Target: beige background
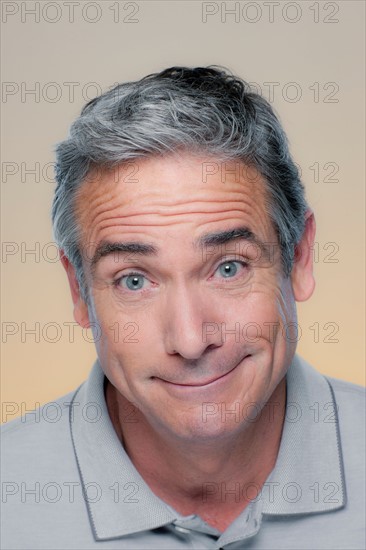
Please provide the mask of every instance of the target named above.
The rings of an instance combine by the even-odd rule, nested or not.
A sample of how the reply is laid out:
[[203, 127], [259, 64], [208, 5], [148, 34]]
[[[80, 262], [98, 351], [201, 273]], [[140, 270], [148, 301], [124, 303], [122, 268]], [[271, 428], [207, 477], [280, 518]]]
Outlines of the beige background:
[[[86, 2], [79, 0], [72, 13], [64, 2], [39, 2], [38, 14], [36, 2], [2, 2], [2, 9], [2, 209], [2, 397], [9, 419], [72, 390], [86, 378], [95, 357], [94, 344], [86, 341], [88, 335], [76, 327], [72, 339], [72, 310], [67, 281], [52, 244], [50, 209], [54, 186], [52, 178], [53, 145], [66, 136], [69, 125], [87, 100], [116, 82], [135, 79], [173, 65], [224, 65], [247, 80], [258, 84], [279, 113], [289, 137], [296, 162], [301, 166], [308, 199], [316, 214], [318, 227], [315, 271], [318, 286], [311, 301], [299, 305], [299, 320], [302, 332], [297, 351], [325, 374], [364, 385], [364, 149], [365, 145], [364, 74], [364, 1], [312, 2], [209, 2], [190, 1]], [[231, 15], [224, 11], [236, 6], [239, 11]], [[273, 83], [274, 95], [270, 96], [270, 86], [263, 83]], [[203, 22], [205, 10], [212, 12]], [[36, 174], [26, 173], [36, 167]]]

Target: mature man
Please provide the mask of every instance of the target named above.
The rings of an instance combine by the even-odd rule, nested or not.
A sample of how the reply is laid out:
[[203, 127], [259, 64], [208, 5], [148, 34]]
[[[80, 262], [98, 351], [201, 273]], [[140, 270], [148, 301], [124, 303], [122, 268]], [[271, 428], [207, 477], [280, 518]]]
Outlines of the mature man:
[[70, 137], [57, 146], [57, 187], [53, 207], [54, 234], [68, 276], [77, 323], [94, 331], [98, 357], [85, 384], [57, 401], [64, 414], [56, 423], [41, 415], [38, 421], [13, 420], [3, 429], [7, 453], [3, 478], [4, 548], [59, 549], [225, 548], [290, 549], [365, 548], [364, 535], [362, 389], [346, 382], [325, 378], [295, 354], [298, 337], [295, 301], [307, 300], [313, 293], [312, 253], [315, 231], [314, 215], [305, 201], [304, 190], [282, 129], [269, 104], [240, 79], [219, 68], [174, 67], [133, 82], [122, 84], [88, 103], [72, 126]]

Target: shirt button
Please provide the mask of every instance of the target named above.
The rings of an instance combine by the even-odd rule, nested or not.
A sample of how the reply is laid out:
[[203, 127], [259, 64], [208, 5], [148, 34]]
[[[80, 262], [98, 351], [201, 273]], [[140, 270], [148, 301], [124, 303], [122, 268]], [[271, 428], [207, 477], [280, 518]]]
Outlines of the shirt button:
[[190, 533], [190, 530], [189, 530], [178, 525], [174, 525], [175, 529], [179, 532], [184, 533]]

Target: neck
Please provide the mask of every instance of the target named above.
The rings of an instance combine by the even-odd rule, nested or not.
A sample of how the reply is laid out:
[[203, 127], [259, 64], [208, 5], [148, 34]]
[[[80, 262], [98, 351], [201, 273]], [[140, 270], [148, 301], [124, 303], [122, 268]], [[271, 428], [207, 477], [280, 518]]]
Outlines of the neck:
[[225, 441], [206, 443], [171, 440], [155, 431], [141, 414], [138, 422], [130, 423], [122, 421], [125, 416], [126, 406], [129, 402], [107, 381], [106, 390], [107, 407], [116, 432], [128, 455], [136, 468], [155, 494], [183, 515], [198, 514], [209, 523], [217, 528], [224, 529], [231, 523], [257, 494], [273, 469], [277, 458], [284, 419], [286, 399], [286, 379], [284, 378], [274, 391], [269, 401], [281, 405], [277, 407], [265, 407], [257, 422], [248, 423], [239, 434], [229, 437]]

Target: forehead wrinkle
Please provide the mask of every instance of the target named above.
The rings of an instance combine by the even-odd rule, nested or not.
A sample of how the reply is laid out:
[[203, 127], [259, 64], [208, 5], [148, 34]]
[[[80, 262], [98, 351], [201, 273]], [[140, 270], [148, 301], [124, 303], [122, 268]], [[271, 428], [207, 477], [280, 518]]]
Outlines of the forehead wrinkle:
[[[213, 196], [207, 196], [207, 200], [202, 200], [202, 197], [195, 196], [191, 199], [184, 198], [180, 200], [170, 201], [166, 201], [161, 195], [157, 194], [160, 200], [152, 201], [149, 193], [147, 193], [148, 204], [139, 204], [139, 210], [135, 210], [125, 213], [120, 212], [117, 217], [126, 218], [141, 215], [157, 214], [162, 216], [181, 215], [186, 215], [188, 206], [193, 205], [191, 213], [208, 213], [217, 211], [217, 204], [236, 205], [238, 202], [242, 204], [250, 203], [250, 199], [246, 201], [242, 193], [230, 193], [230, 201], [226, 198], [219, 199]], [[97, 222], [99, 216], [104, 216], [114, 209], [125, 209], [133, 204], [133, 199], [127, 200], [122, 193], [112, 195], [110, 192], [108, 195], [100, 194], [87, 200], [84, 199], [87, 204], [87, 213], [79, 198], [77, 211], [81, 218], [85, 218], [89, 212], [93, 222]], [[210, 209], [207, 207], [213, 202], [215, 203], [214, 207]], [[121, 198], [126, 200], [121, 205]], [[175, 207], [180, 211], [174, 212]], [[141, 203], [141, 194], [138, 197]]]
[[[192, 212], [167, 215], [156, 214], [156, 212], [150, 212], [141, 214], [127, 215], [120, 215], [112, 217], [108, 217], [100, 223], [98, 228], [94, 226], [94, 230], [101, 232], [111, 228], [128, 227], [163, 227], [178, 224], [183, 224], [189, 220], [190, 216], [193, 217], [197, 214], [206, 215], [210, 215], [214, 212], [201, 211], [203, 212], [196, 211]], [[219, 214], [214, 220], [210, 220], [204, 223], [215, 223], [223, 221], [229, 221], [225, 214], [230, 213], [232, 216], [237, 218], [237, 225], [246, 225], [238, 219], [243, 215], [243, 210], [234, 210], [230, 208], [226, 210], [221, 210], [217, 213]], [[155, 214], [155, 220], [150, 219], [146, 222], [142, 220], [135, 222], [128, 223], [128, 219], [135, 217], [144, 217], [152, 215], [150, 214]], [[114, 222], [118, 220], [124, 220], [123, 223]], [[185, 219], [180, 219], [183, 215]], [[194, 217], [191, 223], [195, 221]]]
[[214, 201], [219, 203], [222, 202], [224, 203], [230, 200], [234, 202], [243, 200], [243, 194], [254, 200], [256, 200], [255, 194], [249, 192], [243, 193], [243, 184], [238, 184], [237, 189], [216, 189], [212, 190], [208, 189], [200, 189], [196, 186], [192, 186], [190, 190], [194, 190], [195, 194], [190, 196], [185, 196], [181, 198], [173, 194], [169, 196], [165, 195], [161, 196], [161, 191], [154, 193], [150, 192], [146, 194], [150, 204], [158, 204], [162, 206], [186, 205], [188, 203], [205, 203]]
[[[155, 201], [140, 206], [140, 210], [124, 213], [126, 207], [133, 207], [133, 200], [124, 197], [123, 191], [118, 192], [118, 186], [110, 187], [104, 192], [100, 192], [100, 187], [91, 190], [92, 199], [84, 196], [83, 200], [87, 203], [87, 208], [79, 208], [82, 215], [82, 221], [85, 221], [84, 232], [85, 238], [89, 230], [93, 234], [107, 230], [112, 227], [119, 227], [119, 223], [109, 223], [114, 220], [124, 220], [124, 225], [159, 226], [165, 226], [174, 223], [174, 218], [184, 217], [185, 221], [189, 215], [222, 213], [223, 217], [227, 213], [243, 215], [243, 213], [250, 216], [263, 231], [273, 224], [263, 217], [263, 207], [264, 197], [259, 188], [252, 185], [247, 186], [246, 192], [242, 192], [223, 189], [215, 189], [213, 195], [206, 192], [207, 200], [198, 200], [195, 195], [190, 199], [177, 200], [167, 203], [165, 196], [161, 197], [161, 191], [153, 193]], [[127, 223], [134, 218], [151, 216], [151, 215], [170, 219], [165, 223], [161, 220], [147, 223], [143, 221]], [[172, 213], [171, 210], [181, 206], [183, 207], [182, 211]], [[187, 212], [187, 205], [193, 205], [192, 211]], [[152, 190], [146, 189], [147, 199]], [[212, 222], [222, 221], [221, 216]], [[209, 209], [208, 206], [214, 202], [213, 208]], [[225, 205], [225, 208], [218, 208], [218, 205]], [[225, 198], [228, 194], [230, 198], [230, 202]], [[121, 203], [121, 199], [125, 199], [125, 204]], [[115, 209], [117, 215], [111, 215]], [[240, 202], [241, 208], [237, 209]], [[220, 194], [220, 199], [216, 196]]]
[[[262, 187], [254, 186], [252, 182], [243, 181], [239, 182], [229, 182], [233, 188], [228, 191], [225, 187], [225, 183], [219, 188], [214, 189], [214, 193], [220, 195], [220, 198], [216, 197], [212, 197], [212, 193], [208, 193], [209, 188], [200, 189], [197, 183], [189, 185], [185, 181], [184, 184], [193, 187], [195, 191], [195, 195], [192, 199], [184, 197], [182, 200], [176, 199], [174, 193], [170, 195], [162, 195], [161, 189], [154, 187], [154, 182], [147, 180], [144, 185], [139, 188], [134, 187], [139, 198], [148, 198], [149, 204], [165, 206], [169, 206], [182, 204], [184, 206], [188, 203], [206, 202], [212, 200], [219, 202], [227, 202], [227, 195], [230, 194], [232, 201], [239, 200], [243, 200], [243, 186], [247, 187], [246, 193], [253, 201], [257, 202], [257, 195], [261, 195]], [[111, 200], [118, 200], [124, 193], [124, 188], [125, 184], [120, 182], [107, 181], [103, 181], [102, 190], [100, 185], [92, 184], [88, 184], [89, 194], [87, 198], [90, 203], [96, 202], [97, 206], [100, 199], [101, 203], [105, 202], [107, 193]], [[82, 196], [87, 188], [86, 184], [81, 191]], [[91, 200], [89, 197], [96, 194], [95, 198]], [[173, 189], [173, 184], [168, 188]], [[127, 203], [132, 203], [131, 198]], [[107, 191], [103, 188], [107, 187]]]
[[[190, 202], [196, 207], [190, 211], [187, 211], [187, 201], [181, 203], [184, 208], [177, 212], [166, 208], [152, 208], [153, 204], [144, 205], [138, 210], [125, 213], [124, 210], [126, 205], [111, 205], [110, 208], [104, 208], [96, 212], [92, 218], [94, 222], [98, 222], [98, 217], [108, 216], [108, 212], [115, 210], [119, 210], [118, 215], [113, 218], [131, 218], [141, 216], [155, 215], [163, 217], [172, 217], [193, 214], [210, 214], [230, 212], [237, 212], [244, 213], [247, 209], [249, 213], [254, 211], [260, 219], [260, 207], [255, 201], [247, 200], [242, 195], [236, 200], [224, 200], [220, 201], [214, 200], [215, 204], [211, 208], [207, 208], [207, 202], [203, 203], [194, 199]], [[225, 205], [225, 208], [218, 208], [218, 204]], [[243, 206], [240, 210], [238, 207], [238, 203]], [[105, 205], [107, 203], [101, 203], [97, 206]]]
[[[130, 224], [126, 219], [121, 224], [122, 218], [130, 218], [130, 216], [122, 216], [108, 217], [96, 226], [91, 222], [89, 226], [91, 228], [90, 239], [90, 243], [96, 246], [101, 239], [108, 239], [114, 232], [113, 230], [121, 231], [124, 228], [132, 228], [138, 231], [139, 227], [166, 227], [175, 224], [181, 225], [189, 222], [190, 217], [188, 212], [183, 219], [181, 215], [175, 215], [168, 218], [160, 215], [152, 221], [151, 219], [146, 223], [140, 220], [138, 223], [134, 223], [130, 220]], [[235, 228], [241, 226], [246, 225], [247, 221], [244, 222], [241, 218], [243, 214], [243, 210], [237, 210], [227, 209], [227, 212], [231, 214], [231, 218], [229, 221], [224, 211], [220, 211], [220, 215], [213, 220], [208, 220], [206, 223], [210, 225], [222, 222], [230, 222], [231, 227], [227, 228], [222, 228], [222, 231], [231, 230], [235, 220]], [[261, 223], [257, 228], [253, 242], [263, 250], [264, 243], [258, 231], [262, 226], [263, 235], [266, 235], [265, 229]], [[118, 236], [113, 234], [113, 240], [118, 240]], [[195, 247], [194, 239], [190, 242]], [[204, 212], [200, 214], [206, 214], [210, 215], [211, 213]], [[252, 226], [251, 220], [249, 220], [249, 226]], [[192, 217], [197, 213], [191, 213]], [[142, 215], [144, 216], [148, 215], [151, 213]], [[211, 233], [215, 232], [214, 228]]]
[[111, 206], [107, 206], [114, 201], [114, 197], [109, 193], [95, 195], [92, 188], [91, 193], [87, 196], [85, 196], [85, 187], [83, 184], [81, 191], [78, 195], [75, 204], [75, 214], [79, 222], [79, 224], [85, 237], [89, 228], [96, 224], [96, 219], [105, 212], [114, 208], [113, 203]]

